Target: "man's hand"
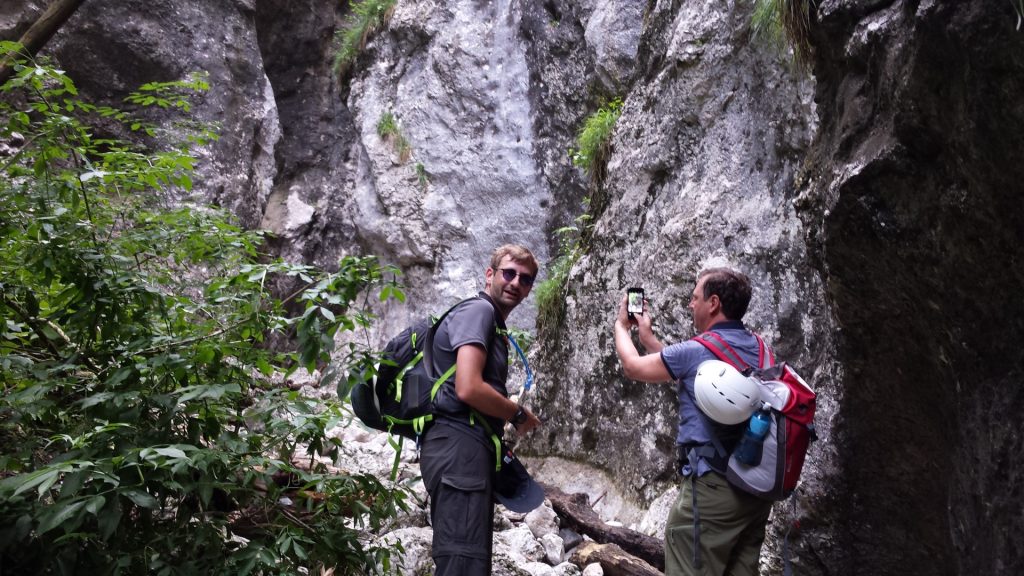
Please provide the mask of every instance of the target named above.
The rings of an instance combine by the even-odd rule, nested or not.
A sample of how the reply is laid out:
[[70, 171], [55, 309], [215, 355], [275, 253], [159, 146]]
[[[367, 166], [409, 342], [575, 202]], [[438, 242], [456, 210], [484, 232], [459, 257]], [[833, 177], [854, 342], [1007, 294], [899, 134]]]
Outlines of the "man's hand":
[[639, 314], [634, 314], [631, 319], [628, 312], [628, 296], [623, 296], [617, 314], [616, 321], [630, 328], [638, 326], [642, 339], [645, 334], [653, 334], [652, 325], [652, 317], [649, 302], [645, 297], [643, 300], [643, 312]]
[[[516, 403], [502, 395], [481, 378], [486, 359], [486, 351], [482, 346], [471, 344], [458, 347], [455, 380], [456, 396], [464, 403], [484, 414], [507, 421], [511, 419], [519, 407]], [[541, 421], [527, 409], [523, 408], [526, 419], [516, 430], [520, 436], [540, 425]]]
[[543, 423], [528, 409], [522, 406], [519, 407], [523, 410], [526, 419], [518, 425], [512, 425], [515, 427], [517, 436], [522, 436], [526, 434]]
[[638, 315], [634, 313], [634, 320], [641, 334], [645, 332], [652, 333], [652, 315], [650, 312], [648, 300], [645, 298], [643, 302], [643, 313]]
[[631, 320], [627, 311], [628, 301], [628, 295], [623, 295], [617, 312], [616, 323], [624, 326], [628, 329], [635, 325], [636, 325], [636, 320]]

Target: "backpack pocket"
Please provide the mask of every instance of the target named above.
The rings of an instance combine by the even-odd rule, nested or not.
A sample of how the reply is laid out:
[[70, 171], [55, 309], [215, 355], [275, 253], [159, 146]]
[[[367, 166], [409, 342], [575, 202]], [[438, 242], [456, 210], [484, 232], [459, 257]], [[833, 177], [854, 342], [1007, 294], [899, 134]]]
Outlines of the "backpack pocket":
[[726, 476], [730, 483], [744, 491], [764, 499], [775, 500], [783, 498], [785, 494], [783, 483], [786, 459], [787, 418], [773, 409], [771, 416], [770, 428], [763, 441], [760, 462], [755, 465], [744, 464], [734, 453], [730, 456], [726, 472]]
[[395, 416], [402, 419], [411, 419], [432, 412], [431, 390], [435, 381], [425, 373], [424, 363], [420, 362], [405, 374], [401, 386], [402, 394], [395, 412]]

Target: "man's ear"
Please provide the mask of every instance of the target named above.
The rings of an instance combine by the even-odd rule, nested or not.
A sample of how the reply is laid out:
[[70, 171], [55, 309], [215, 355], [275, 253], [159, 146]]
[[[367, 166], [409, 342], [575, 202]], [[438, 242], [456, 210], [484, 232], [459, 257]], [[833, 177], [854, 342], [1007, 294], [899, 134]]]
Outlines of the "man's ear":
[[491, 286], [494, 273], [494, 269], [492, 267], [488, 267], [485, 271], [485, 290], [490, 288]]
[[707, 299], [711, 308], [710, 312], [712, 317], [718, 315], [721, 311], [721, 300], [717, 294], [713, 294]]

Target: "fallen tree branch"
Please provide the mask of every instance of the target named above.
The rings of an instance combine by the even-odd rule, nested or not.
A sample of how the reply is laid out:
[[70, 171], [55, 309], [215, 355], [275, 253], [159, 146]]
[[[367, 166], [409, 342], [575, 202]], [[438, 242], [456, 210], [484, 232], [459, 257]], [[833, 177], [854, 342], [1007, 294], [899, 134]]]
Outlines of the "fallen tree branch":
[[662, 539], [652, 537], [628, 528], [607, 525], [591, 507], [586, 494], [567, 494], [556, 487], [542, 483], [546, 495], [550, 500], [555, 511], [564, 521], [563, 525], [588, 536], [599, 543], [609, 543], [617, 545], [623, 551], [641, 560], [659, 570], [664, 570], [664, 545]]
[[662, 572], [637, 557], [627, 553], [620, 547], [615, 544], [599, 544], [595, 542], [583, 542], [572, 554], [569, 561], [581, 568], [593, 563], [599, 563], [605, 576], [662, 576]]

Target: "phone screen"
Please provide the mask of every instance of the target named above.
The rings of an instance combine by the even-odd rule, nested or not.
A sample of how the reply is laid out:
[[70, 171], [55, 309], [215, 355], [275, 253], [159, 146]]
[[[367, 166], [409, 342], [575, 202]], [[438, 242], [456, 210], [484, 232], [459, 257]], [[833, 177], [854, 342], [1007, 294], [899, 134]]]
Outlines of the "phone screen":
[[643, 310], [644, 292], [642, 288], [629, 288], [627, 291], [627, 311], [631, 316], [635, 314], [642, 314]]

